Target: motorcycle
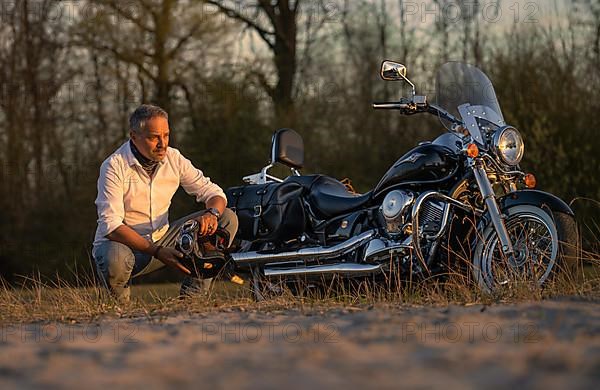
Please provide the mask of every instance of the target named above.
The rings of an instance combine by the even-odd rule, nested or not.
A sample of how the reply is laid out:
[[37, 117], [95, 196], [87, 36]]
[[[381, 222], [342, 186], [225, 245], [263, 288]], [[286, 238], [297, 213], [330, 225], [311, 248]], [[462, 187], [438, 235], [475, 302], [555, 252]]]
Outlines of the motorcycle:
[[[373, 109], [394, 110], [403, 115], [428, 114], [438, 117], [446, 132], [431, 142], [423, 142], [398, 159], [372, 190], [364, 194], [351, 193], [345, 184], [329, 176], [317, 174], [303, 175], [299, 172], [304, 164], [304, 146], [301, 136], [292, 129], [279, 129], [272, 137], [271, 162], [258, 173], [244, 177], [245, 185], [227, 189], [228, 206], [238, 215], [239, 225], [235, 248], [229, 256], [235, 272], [248, 272], [252, 277], [252, 287], [257, 298], [261, 298], [261, 289], [275, 281], [284, 282], [329, 280], [333, 276], [350, 280], [367, 276], [388, 280], [398, 275], [423, 276], [448, 274], [457, 264], [468, 264], [473, 280], [483, 291], [490, 292], [519, 279], [526, 279], [542, 286], [573, 256], [579, 239], [573, 212], [565, 202], [552, 194], [537, 190], [535, 176], [518, 168], [524, 153], [524, 144], [518, 129], [506, 124], [490, 79], [478, 67], [458, 62], [446, 63], [438, 70], [435, 99], [431, 104], [426, 96], [417, 95], [414, 84], [407, 78], [405, 65], [390, 61], [383, 61], [380, 72], [382, 80], [407, 82], [412, 89], [410, 97], [391, 102], [373, 103]], [[276, 163], [290, 167], [291, 174], [284, 179], [270, 175], [269, 171]]]

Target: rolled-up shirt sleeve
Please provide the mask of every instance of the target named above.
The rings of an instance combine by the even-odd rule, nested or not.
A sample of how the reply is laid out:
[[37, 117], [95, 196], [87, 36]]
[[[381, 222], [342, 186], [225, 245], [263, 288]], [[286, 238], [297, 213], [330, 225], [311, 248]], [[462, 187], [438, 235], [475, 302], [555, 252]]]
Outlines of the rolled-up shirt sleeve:
[[227, 199], [226, 196], [222, 189], [216, 184], [212, 182], [209, 177], [204, 176], [202, 171], [194, 167], [190, 160], [189, 160], [179, 153], [180, 183], [183, 188], [189, 194], [196, 197], [196, 201], [205, 203], [215, 196], [222, 197], [226, 203]]
[[98, 194], [95, 203], [97, 208], [98, 218], [98, 232], [104, 237], [111, 233], [123, 224], [125, 215], [124, 207], [123, 186], [123, 179], [116, 168], [111, 164], [111, 160], [107, 160], [102, 164], [97, 185]]

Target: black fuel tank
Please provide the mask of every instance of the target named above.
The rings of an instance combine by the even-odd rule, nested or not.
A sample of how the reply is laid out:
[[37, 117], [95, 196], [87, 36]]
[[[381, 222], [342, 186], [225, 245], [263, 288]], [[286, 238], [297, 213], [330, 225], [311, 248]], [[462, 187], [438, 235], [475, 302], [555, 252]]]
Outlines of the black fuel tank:
[[417, 185], [441, 183], [451, 178], [456, 172], [459, 166], [460, 157], [450, 149], [444, 146], [429, 143], [422, 145], [416, 147], [402, 157], [387, 171], [374, 190], [374, 196], [376, 197], [383, 191], [391, 187], [399, 185], [407, 185], [415, 184]]

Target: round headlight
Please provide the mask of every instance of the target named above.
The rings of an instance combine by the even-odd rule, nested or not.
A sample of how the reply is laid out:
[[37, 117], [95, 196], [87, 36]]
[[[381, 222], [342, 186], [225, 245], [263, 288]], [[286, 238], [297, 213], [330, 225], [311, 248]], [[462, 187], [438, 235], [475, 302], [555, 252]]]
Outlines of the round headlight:
[[513, 127], [507, 126], [497, 131], [494, 136], [494, 147], [496, 152], [503, 162], [510, 166], [514, 166], [520, 163], [524, 153], [524, 145], [523, 140], [519, 132]]

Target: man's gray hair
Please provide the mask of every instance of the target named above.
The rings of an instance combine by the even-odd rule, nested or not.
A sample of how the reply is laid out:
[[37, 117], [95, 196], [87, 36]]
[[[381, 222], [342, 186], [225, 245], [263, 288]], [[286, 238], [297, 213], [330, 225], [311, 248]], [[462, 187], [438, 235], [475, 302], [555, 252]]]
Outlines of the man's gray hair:
[[131, 115], [129, 119], [129, 126], [131, 131], [138, 133], [142, 131], [146, 127], [146, 122], [152, 118], [157, 117], [162, 117], [168, 120], [168, 116], [167, 112], [163, 109], [157, 106], [148, 104], [143, 104], [138, 107]]

